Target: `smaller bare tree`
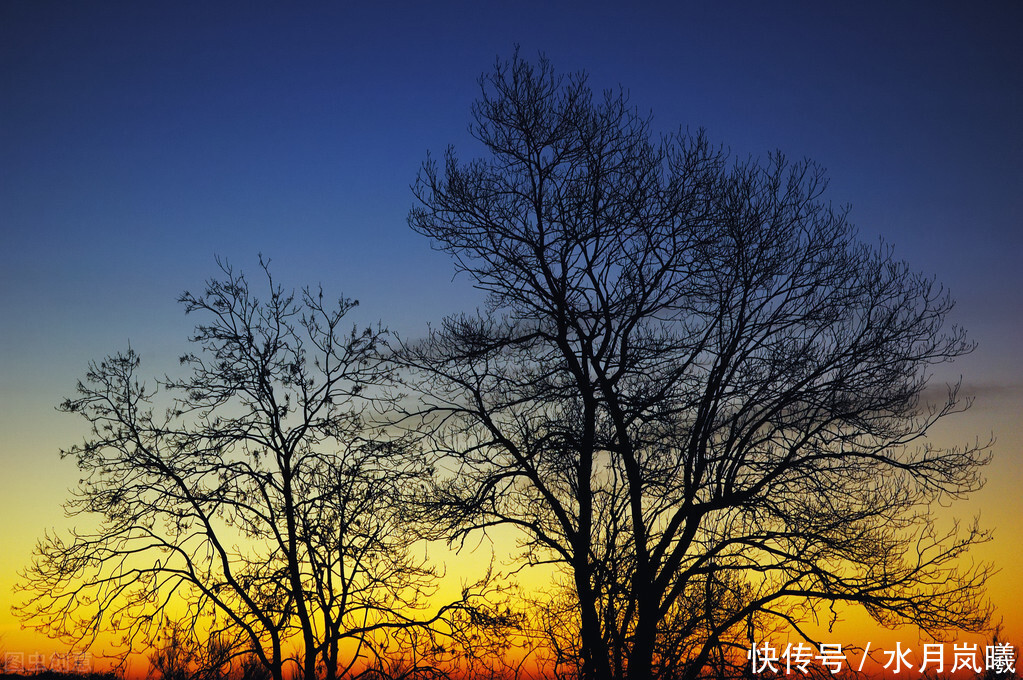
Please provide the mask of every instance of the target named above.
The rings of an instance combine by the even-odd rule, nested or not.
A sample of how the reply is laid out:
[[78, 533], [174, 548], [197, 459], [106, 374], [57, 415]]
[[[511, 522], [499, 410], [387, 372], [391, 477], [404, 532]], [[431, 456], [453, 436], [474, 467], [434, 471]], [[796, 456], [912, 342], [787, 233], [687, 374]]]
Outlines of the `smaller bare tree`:
[[[452, 612], [467, 606], [475, 591], [466, 589], [461, 600], [428, 617], [423, 610], [435, 587], [437, 572], [413, 551], [415, 521], [399, 501], [428, 474], [411, 448], [369, 423], [366, 410], [380, 399], [369, 392], [388, 379], [389, 368], [378, 351], [384, 329], [347, 327], [346, 316], [357, 303], [345, 298], [330, 306], [320, 290], [306, 289], [297, 297], [276, 284], [263, 260], [268, 296], [259, 299], [243, 275], [221, 262], [224, 278], [210, 280], [202, 294], [183, 293], [185, 311], [204, 316], [191, 339], [196, 349], [180, 358], [187, 375], [162, 379], [152, 388], [138, 377], [140, 358], [132, 349], [94, 364], [61, 409], [84, 417], [92, 429], [85, 441], [61, 453], [76, 460], [84, 475], [66, 510], [81, 523], [65, 538], [50, 534], [40, 542], [20, 590], [27, 596], [16, 610], [27, 624], [77, 645], [90, 644], [103, 629], [121, 633], [122, 654], [149, 647], [168, 617], [219, 642], [217, 665], [235, 653], [257, 659], [274, 680], [283, 680], [292, 644], [300, 650], [299, 671], [303, 677], [343, 677], [375, 654], [376, 637], [415, 626], [444, 628]], [[178, 643], [182, 629], [175, 628], [153, 659], [158, 672], [170, 678], [195, 662]]]

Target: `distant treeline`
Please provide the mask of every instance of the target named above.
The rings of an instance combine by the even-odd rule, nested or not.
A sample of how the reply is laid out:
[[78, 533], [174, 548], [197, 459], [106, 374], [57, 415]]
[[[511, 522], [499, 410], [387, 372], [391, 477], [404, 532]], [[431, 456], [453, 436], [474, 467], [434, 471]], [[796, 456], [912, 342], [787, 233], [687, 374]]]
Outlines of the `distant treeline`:
[[120, 680], [119, 676], [111, 671], [101, 673], [97, 672], [84, 673], [64, 672], [49, 670], [44, 671], [32, 673], [0, 673], [0, 680], [16, 679], [21, 680], [28, 676], [38, 680]]

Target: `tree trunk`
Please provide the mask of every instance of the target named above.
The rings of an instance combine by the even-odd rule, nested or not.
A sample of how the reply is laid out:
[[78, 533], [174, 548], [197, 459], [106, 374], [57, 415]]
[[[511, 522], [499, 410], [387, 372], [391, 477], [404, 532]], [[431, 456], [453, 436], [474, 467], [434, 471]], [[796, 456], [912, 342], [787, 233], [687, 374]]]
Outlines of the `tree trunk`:
[[[601, 634], [600, 622], [596, 609], [595, 597], [589, 581], [588, 570], [585, 566], [576, 565], [574, 570], [576, 585], [580, 603], [581, 627], [580, 631], [582, 660], [583, 664], [581, 675], [583, 680], [614, 680], [611, 672], [609, 650]], [[586, 559], [585, 554], [582, 559]]]
[[652, 677], [653, 656], [657, 630], [657, 619], [648, 613], [648, 607], [645, 607], [641, 600], [638, 622], [635, 630], [633, 644], [628, 663], [627, 676], [630, 680], [648, 680]]

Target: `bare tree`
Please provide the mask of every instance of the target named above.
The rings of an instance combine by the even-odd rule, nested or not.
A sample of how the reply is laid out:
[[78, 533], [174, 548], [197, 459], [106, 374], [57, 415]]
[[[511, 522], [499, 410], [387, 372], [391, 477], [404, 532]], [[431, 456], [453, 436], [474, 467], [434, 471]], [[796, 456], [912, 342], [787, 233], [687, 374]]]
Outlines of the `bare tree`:
[[[225, 680], [231, 675], [234, 659], [239, 656], [238, 651], [245, 643], [241, 637], [224, 630], [213, 630], [204, 638], [190, 621], [165, 619], [147, 655], [149, 666], [147, 677], [156, 680]], [[245, 659], [241, 659], [241, 675], [245, 674], [244, 663]], [[269, 676], [260, 662], [259, 667], [264, 670], [264, 678]]]
[[[191, 680], [199, 671], [197, 659], [200, 650], [197, 642], [189, 627], [173, 621], [165, 621], [154, 643], [154, 648], [147, 656], [150, 667], [147, 677], [156, 680]], [[219, 667], [210, 670], [220, 671]]]
[[180, 358], [188, 376], [158, 380], [152, 388], [138, 378], [139, 357], [132, 349], [92, 365], [74, 396], [60, 409], [83, 416], [91, 425], [90, 437], [61, 453], [76, 460], [84, 475], [67, 509], [81, 523], [68, 538], [48, 536], [38, 544], [33, 564], [24, 572], [26, 597], [18, 611], [27, 623], [55, 636], [85, 645], [104, 629], [121, 632], [124, 651], [149, 646], [166, 616], [180, 622], [174, 639], [205, 634], [230, 641], [234, 654], [255, 655], [275, 680], [282, 680], [293, 644], [299, 647], [301, 677], [343, 677], [375, 651], [375, 635], [416, 625], [441, 626], [447, 612], [466, 605], [473, 592], [423, 622], [415, 618], [436, 586], [435, 571], [412, 551], [414, 518], [398, 505], [408, 486], [419, 484], [426, 471], [402, 440], [373, 429], [367, 420], [371, 388], [387, 379], [388, 368], [377, 353], [384, 330], [346, 327], [345, 315], [358, 303], [344, 298], [327, 305], [321, 290], [306, 289], [297, 297], [276, 284], [261, 260], [268, 284], [265, 300], [257, 297], [242, 274], [221, 263], [224, 278], [209, 281], [203, 294], [184, 293], [180, 299], [187, 312], [204, 316], [191, 339], [197, 350]]
[[934, 636], [949, 628], [979, 629], [989, 617], [981, 595], [987, 569], [957, 565], [969, 547], [987, 538], [976, 526], [941, 533], [929, 508], [979, 488], [987, 446], [943, 449], [925, 440], [934, 422], [966, 406], [955, 384], [937, 406], [921, 400], [931, 368], [972, 351], [963, 331], [945, 322], [953, 301], [933, 280], [915, 274], [886, 248], [861, 245], [845, 214], [824, 201], [826, 178], [813, 162], [790, 163], [777, 153], [764, 161], [732, 161], [699, 133], [651, 137], [648, 119], [638, 116], [620, 92], [594, 97], [583, 75], [558, 76], [544, 58], [534, 65], [516, 57], [483, 77], [470, 131], [489, 155], [465, 165], [449, 149], [441, 165], [429, 158], [413, 188], [419, 204], [410, 212], [410, 226], [452, 256], [458, 270], [489, 295], [485, 312], [449, 318], [425, 339], [397, 350], [427, 403], [412, 422], [428, 431], [447, 478], [433, 490], [433, 510], [446, 520], [453, 541], [500, 524], [518, 527], [530, 562], [557, 564], [569, 575], [575, 603], [582, 675], [588, 678], [694, 677], [745, 641], [746, 626], [795, 628], [821, 607], [840, 601], [862, 605], [881, 624], [913, 623]]

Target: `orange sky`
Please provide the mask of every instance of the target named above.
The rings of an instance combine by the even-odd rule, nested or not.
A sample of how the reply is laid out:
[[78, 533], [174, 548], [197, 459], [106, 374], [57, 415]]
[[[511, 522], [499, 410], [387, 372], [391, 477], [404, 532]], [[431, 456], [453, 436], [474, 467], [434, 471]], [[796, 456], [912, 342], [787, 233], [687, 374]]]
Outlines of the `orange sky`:
[[[974, 550], [975, 560], [993, 562], [1000, 571], [989, 582], [989, 594], [997, 609], [995, 620], [1003, 620], [1005, 638], [1017, 645], [1023, 638], [1023, 614], [1016, 605], [1023, 600], [1023, 563], [1016, 555], [1023, 538], [1017, 518], [1021, 516], [1018, 490], [1023, 483], [1019, 468], [1011, 463], [1011, 457], [998, 452], [1020, 450], [1023, 440], [1012, 425], [1013, 406], [978, 402], [972, 410], [949, 421], [935, 432], [935, 437], [948, 437], [950, 441], [968, 441], [972, 433], [1007, 432], [998, 439], [995, 459], [987, 470], [989, 481], [984, 490], [967, 501], [941, 512], [967, 518], [979, 512], [983, 526], [995, 528], [995, 540]], [[18, 578], [16, 572], [26, 564], [36, 537], [47, 528], [61, 529], [65, 524], [58, 507], [66, 490], [76, 479], [72, 461], [60, 461], [54, 452], [61, 443], [74, 440], [71, 432], [60, 430], [45, 434], [50, 450], [41, 450], [32, 458], [46, 461], [44, 475], [39, 468], [22, 469], [3, 476], [0, 491], [3, 507], [6, 550], [0, 553], [0, 592], [10, 593]], [[928, 640], [909, 627], [893, 631], [879, 628], [863, 613], [856, 610], [841, 610], [840, 619], [830, 633], [820, 627], [820, 641], [848, 646], [894, 649], [897, 642], [919, 654]], [[477, 576], [492, 552], [511, 552], [511, 535], [495, 534], [502, 546], [485, 541], [475, 550], [459, 557], [434, 548], [432, 556], [448, 565], [446, 589], [459, 588], [462, 581]], [[47, 638], [23, 629], [5, 605], [0, 610], [0, 649], [25, 655], [41, 655], [47, 659], [65, 650]], [[520, 578], [523, 588], [542, 587], [550, 583], [550, 573], [543, 569], [532, 575], [527, 569]], [[984, 645], [986, 641], [982, 636], [955, 636], [955, 642]], [[794, 637], [776, 640], [779, 646], [799, 641]], [[130, 666], [136, 671], [142, 663], [139, 659]]]

